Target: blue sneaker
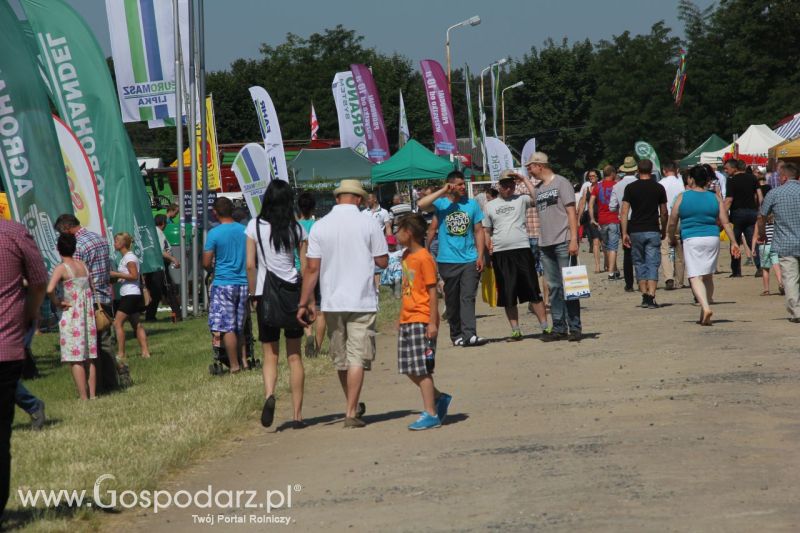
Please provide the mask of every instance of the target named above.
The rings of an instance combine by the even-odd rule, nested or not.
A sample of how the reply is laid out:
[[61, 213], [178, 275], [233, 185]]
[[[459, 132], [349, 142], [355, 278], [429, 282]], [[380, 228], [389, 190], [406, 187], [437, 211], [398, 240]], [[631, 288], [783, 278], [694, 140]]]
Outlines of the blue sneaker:
[[408, 426], [409, 430], [424, 430], [428, 429], [437, 428], [441, 426], [441, 422], [438, 416], [432, 416], [426, 412], [423, 412], [417, 420], [413, 423]]
[[452, 400], [452, 396], [446, 393], [442, 393], [436, 402], [436, 407], [437, 415], [441, 423], [445, 423], [444, 422], [446, 418], [449, 406]]

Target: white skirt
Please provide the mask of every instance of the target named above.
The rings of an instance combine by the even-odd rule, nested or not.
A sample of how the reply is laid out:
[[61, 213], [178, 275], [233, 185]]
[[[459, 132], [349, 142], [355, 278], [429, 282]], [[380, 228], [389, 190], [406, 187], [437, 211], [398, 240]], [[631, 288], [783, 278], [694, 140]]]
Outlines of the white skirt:
[[720, 240], [718, 236], [708, 236], [706, 237], [697, 237], [689, 238], [683, 241], [685, 269], [686, 277], [689, 278], [712, 274], [716, 271], [720, 245]]

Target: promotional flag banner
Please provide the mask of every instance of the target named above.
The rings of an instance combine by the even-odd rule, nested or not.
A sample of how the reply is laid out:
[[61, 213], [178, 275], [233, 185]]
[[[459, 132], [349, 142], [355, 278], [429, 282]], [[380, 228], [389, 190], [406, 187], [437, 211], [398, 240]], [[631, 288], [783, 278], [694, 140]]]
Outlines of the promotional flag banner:
[[0, 176], [12, 218], [24, 224], [36, 242], [50, 272], [61, 260], [56, 248], [57, 237], [53, 224], [59, 215], [73, 212], [66, 178], [46, 92], [35, 60], [25, 42], [25, 36], [13, 11], [6, 2], [0, 2], [0, 93]]
[[410, 138], [410, 131], [408, 125], [402, 92], [400, 89], [399, 94], [399, 128], [398, 143], [399, 147], [403, 147]]
[[634, 148], [636, 154], [639, 159], [649, 159], [653, 164], [653, 173], [656, 178], [660, 178], [661, 174], [661, 168], [660, 161], [654, 148], [649, 143], [642, 141], [636, 141]]
[[[117, 87], [123, 122], [131, 122], [178, 117], [175, 103], [175, 74], [173, 5], [171, 0], [105, 0]], [[182, 41], [185, 41], [188, 55], [188, 0], [179, 0], [179, 12]]]
[[[150, 203], [133, 149], [120, 117], [110, 73], [103, 53], [89, 28], [81, 17], [62, 0], [20, 0], [33, 30], [55, 105], [62, 120], [75, 134], [86, 152], [95, 175], [108, 236], [124, 231], [134, 236], [133, 251], [142, 261], [142, 271], [146, 273], [163, 269], [163, 259], [156, 235]], [[53, 126], [48, 113], [48, 123]]]
[[500, 79], [501, 65], [494, 64], [490, 69], [491, 75], [492, 101], [493, 125], [493, 135], [498, 138], [497, 125], [497, 108], [500, 97]]
[[435, 153], [438, 155], [457, 154], [457, 141], [450, 93], [448, 87], [447, 78], [441, 65], [437, 61], [425, 59], [420, 62], [423, 80], [433, 127]]
[[521, 163], [524, 173], [528, 175], [527, 171], [527, 167], [525, 167], [526, 162], [528, 161], [530, 157], [536, 150], [536, 138], [531, 138], [525, 144], [521, 153]]
[[288, 182], [288, 172], [281, 133], [276, 111], [270, 96], [264, 88], [258, 86], [254, 86], [249, 89], [256, 111], [267, 157], [270, 164], [273, 179], [280, 179]]
[[515, 168], [514, 160], [508, 147], [499, 139], [495, 137], [487, 137], [485, 141], [486, 148], [487, 168], [492, 181], [497, 181], [503, 170]]
[[249, 143], [243, 147], [237, 155], [232, 166], [242, 192], [252, 217], [257, 217], [261, 211], [263, 195], [272, 179], [271, 174], [271, 165], [266, 152], [261, 146], [255, 143]]
[[686, 51], [681, 47], [679, 57], [679, 62], [674, 81], [672, 87], [671, 92], [674, 98], [676, 107], [681, 106], [686, 79]]
[[358, 94], [352, 72], [348, 71], [336, 73], [332, 85], [332, 90], [337, 110], [341, 147], [349, 147], [366, 158], [368, 154], [361, 111], [358, 100]]
[[378, 92], [372, 74], [367, 66], [362, 64], [352, 64], [351, 69], [358, 97], [358, 101], [364, 126], [364, 130], [368, 153], [368, 158], [375, 163], [380, 163], [388, 159], [390, 155], [387, 135], [382, 114], [382, 108]]
[[471, 78], [468, 65], [465, 64], [466, 93], [467, 111], [471, 148], [474, 149], [478, 144], [477, 132], [475, 127], [472, 108], [470, 87], [471, 83]]
[[74, 214], [79, 220], [81, 224], [89, 230], [105, 237], [106, 232], [95, 175], [87, 154], [74, 132], [58, 117], [53, 114], [53, 119], [66, 175]]
[[486, 142], [487, 138], [486, 133], [486, 116], [484, 108], [483, 93], [479, 91], [479, 129], [481, 145], [483, 157], [483, 168], [485, 173], [487, 162], [487, 147]]
[[[206, 97], [206, 109], [207, 117], [206, 124], [207, 166], [208, 184], [209, 190], [221, 190], [221, 185], [219, 152], [217, 142], [216, 129], [212, 96]], [[198, 190], [202, 189], [202, 150], [201, 123], [197, 122], [195, 130], [196, 153], [198, 170], [197, 185]], [[183, 154], [183, 161], [185, 166], [191, 165], [191, 151], [188, 147]], [[169, 166], [173, 167], [177, 166], [177, 160]]]
[[310, 122], [311, 134], [311, 140], [315, 140], [318, 139], [319, 122], [318, 121], [312, 101], [311, 108]]

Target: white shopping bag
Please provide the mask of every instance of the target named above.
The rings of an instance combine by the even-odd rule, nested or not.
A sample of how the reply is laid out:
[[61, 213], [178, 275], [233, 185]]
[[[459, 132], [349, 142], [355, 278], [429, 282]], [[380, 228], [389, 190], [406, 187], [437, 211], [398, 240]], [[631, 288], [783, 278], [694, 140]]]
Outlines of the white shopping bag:
[[565, 301], [587, 298], [591, 296], [588, 273], [585, 265], [578, 264], [577, 266], [562, 267], [562, 273], [564, 297]]

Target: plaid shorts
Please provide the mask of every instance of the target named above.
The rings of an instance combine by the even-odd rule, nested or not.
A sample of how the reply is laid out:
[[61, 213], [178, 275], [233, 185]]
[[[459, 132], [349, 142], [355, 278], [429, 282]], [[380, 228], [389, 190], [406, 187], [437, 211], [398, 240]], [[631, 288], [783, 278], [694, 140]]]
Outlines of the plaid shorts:
[[435, 353], [436, 345], [436, 339], [428, 339], [426, 336], [427, 328], [427, 324], [423, 323], [401, 323], [398, 335], [398, 370], [400, 374], [419, 376], [423, 376], [433, 374], [433, 368], [427, 368], [426, 363], [425, 352], [429, 346], [429, 342]]
[[224, 286], [212, 285], [210, 295], [210, 302], [208, 320], [209, 330], [219, 332], [242, 332], [248, 310], [248, 285], [228, 285]]

